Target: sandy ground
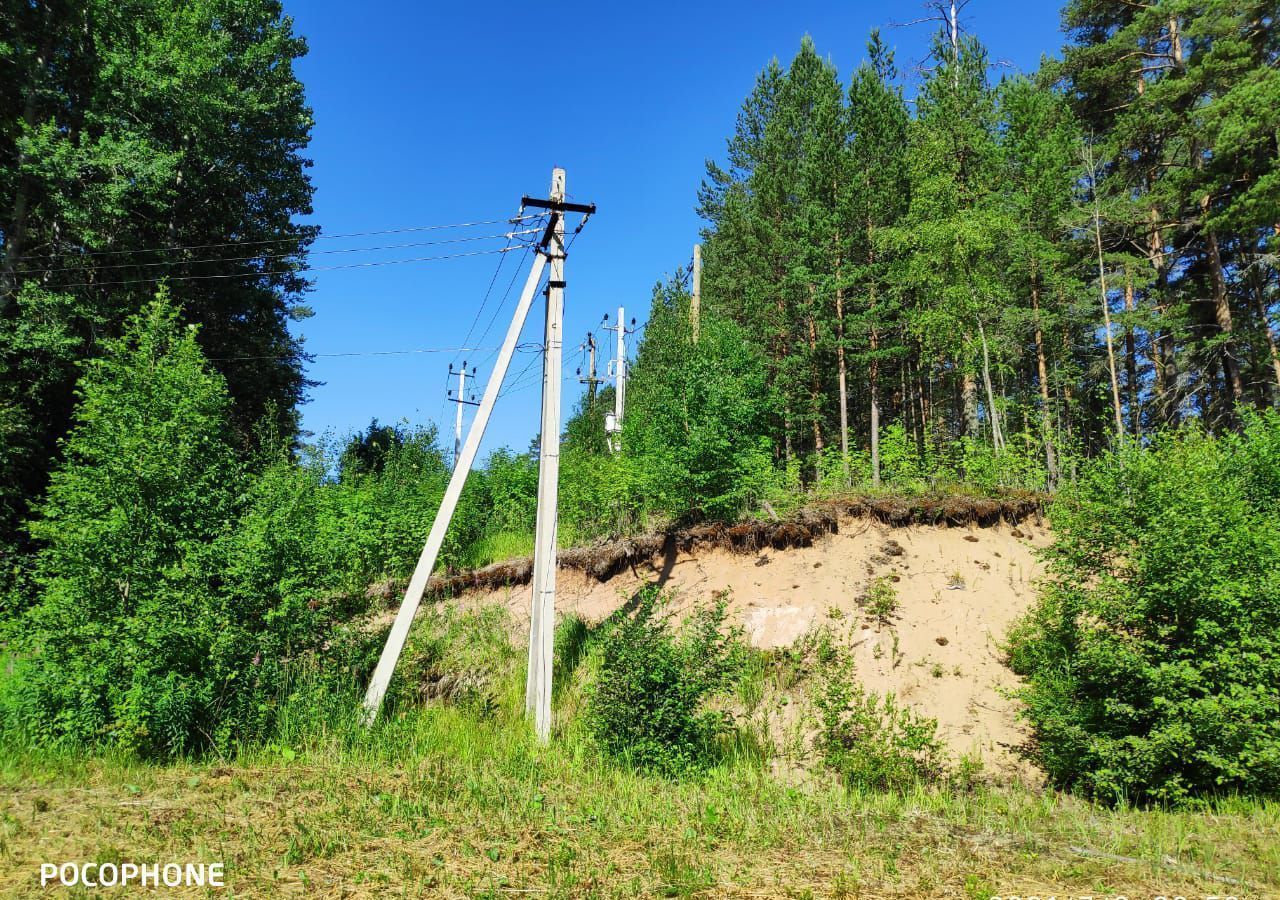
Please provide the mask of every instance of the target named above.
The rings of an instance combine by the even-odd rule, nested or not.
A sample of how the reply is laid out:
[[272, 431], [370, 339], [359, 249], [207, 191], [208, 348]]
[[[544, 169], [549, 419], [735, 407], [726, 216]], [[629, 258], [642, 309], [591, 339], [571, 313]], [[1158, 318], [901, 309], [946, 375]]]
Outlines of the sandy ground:
[[[1048, 531], [1036, 522], [990, 528], [890, 527], [859, 519], [841, 523], [840, 533], [823, 538], [812, 547], [741, 555], [718, 550], [661, 557], [602, 583], [577, 571], [559, 572], [556, 609], [595, 622], [611, 614], [644, 584], [657, 580], [674, 594], [676, 611], [707, 600], [728, 589], [730, 616], [742, 625], [751, 642], [762, 649], [789, 646], [813, 628], [824, 625], [851, 647], [859, 679], [875, 692], [893, 691], [901, 702], [939, 722], [939, 732], [954, 753], [980, 756], [990, 773], [1032, 779], [1035, 773], [1011, 750], [1027, 737], [1007, 692], [1019, 679], [1002, 664], [998, 645], [1009, 627], [1030, 604], [1041, 569], [1033, 550], [1048, 543]], [[870, 620], [860, 604], [876, 577], [894, 578], [900, 608], [887, 625]], [[473, 593], [453, 601], [466, 605], [507, 604], [519, 626], [529, 619], [530, 586]]]

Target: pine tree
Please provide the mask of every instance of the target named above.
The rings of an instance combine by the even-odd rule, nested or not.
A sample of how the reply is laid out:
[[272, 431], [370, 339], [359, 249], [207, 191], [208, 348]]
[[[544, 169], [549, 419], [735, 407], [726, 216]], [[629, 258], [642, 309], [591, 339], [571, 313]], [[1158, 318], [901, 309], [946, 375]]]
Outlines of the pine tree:
[[[849, 270], [849, 286], [859, 302], [855, 325], [867, 340], [862, 355], [867, 367], [870, 451], [873, 484], [878, 486], [881, 479], [879, 445], [880, 417], [880, 367], [887, 354], [883, 345], [885, 325], [894, 323], [894, 291], [888, 289], [885, 263], [877, 249], [881, 229], [895, 225], [910, 206], [910, 185], [907, 154], [909, 115], [900, 89], [894, 85], [897, 77], [892, 51], [884, 45], [877, 31], [873, 31], [867, 46], [868, 60], [855, 72], [849, 91], [851, 150], [849, 164], [850, 188], [843, 212], [851, 238], [854, 265]], [[891, 335], [901, 347], [902, 334]]]

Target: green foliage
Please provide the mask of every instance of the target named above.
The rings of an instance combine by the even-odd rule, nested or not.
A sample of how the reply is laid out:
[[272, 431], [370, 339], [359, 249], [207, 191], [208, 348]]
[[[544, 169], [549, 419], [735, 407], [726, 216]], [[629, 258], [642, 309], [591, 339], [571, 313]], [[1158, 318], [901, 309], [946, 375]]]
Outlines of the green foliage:
[[499, 707], [502, 693], [518, 680], [512, 677], [524, 659], [511, 640], [509, 614], [505, 607], [494, 605], [475, 610], [460, 610], [449, 606], [433, 607], [422, 611], [416, 621], [397, 671], [388, 700], [391, 707], [408, 702], [437, 701], [463, 705], [481, 715], [492, 715]]
[[179, 753], [227, 740], [247, 725], [260, 723], [255, 704], [279, 681], [286, 656], [304, 649], [295, 639], [307, 630], [308, 610], [295, 604], [276, 606], [269, 595], [231, 596], [222, 582], [219, 538], [235, 525], [244, 478], [227, 437], [229, 402], [224, 381], [209, 370], [197, 346], [195, 329], [180, 325], [163, 292], [84, 373], [75, 423], [65, 443], [65, 461], [52, 477], [48, 499], [30, 529], [45, 545], [36, 570], [43, 594], [30, 613], [25, 645], [31, 654], [20, 700], [28, 731], [39, 743], [108, 744], [149, 755]]
[[847, 787], [860, 789], [900, 791], [942, 779], [946, 772], [946, 756], [941, 740], [936, 736], [937, 721], [922, 717], [899, 705], [892, 693], [881, 697], [865, 690], [855, 678], [852, 661], [847, 655], [833, 652], [821, 667], [815, 702], [819, 718], [815, 747], [826, 765], [838, 774]]
[[899, 608], [899, 600], [892, 576], [882, 575], [874, 580], [867, 594], [865, 601], [865, 607], [868, 615], [883, 625], [888, 624]]
[[1244, 793], [1275, 797], [1280, 785], [1280, 577], [1280, 414], [1253, 418], [1242, 434], [1212, 439], [1194, 429], [1158, 438], [1149, 449], [1130, 445], [1085, 466], [1079, 482], [1061, 495], [1050, 512], [1056, 539], [1048, 555], [1051, 576], [1039, 603], [1009, 639], [1012, 664], [1029, 680], [1023, 694], [1036, 735], [1034, 756], [1056, 782], [1108, 800], [1179, 802], [1206, 794]]
[[[128, 319], [146, 307], [160, 276], [173, 275], [173, 298], [184, 322], [200, 324], [197, 341], [226, 381], [229, 423], [238, 453], [252, 443], [254, 425], [270, 413], [280, 434], [294, 436], [298, 403], [307, 387], [300, 344], [289, 332], [289, 320], [310, 314], [300, 301], [307, 284], [299, 270], [318, 227], [293, 221], [311, 212], [311, 187], [303, 155], [313, 122], [293, 64], [307, 49], [277, 0], [140, 0], [126, 4], [90, 0], [61, 6], [8, 3], [0, 19], [0, 236], [0, 406], [21, 421], [21, 438], [0, 444], [0, 542], [22, 544], [21, 522], [40, 500], [72, 418], [81, 363], [102, 353], [104, 338], [120, 337]], [[270, 266], [236, 252], [157, 252], [156, 248], [224, 246], [230, 240], [270, 252]]]
[[680, 631], [675, 631], [663, 608], [668, 599], [656, 585], [647, 585], [607, 629], [600, 640], [598, 672], [589, 692], [586, 714], [586, 728], [598, 746], [609, 756], [672, 777], [705, 768], [718, 759], [719, 742], [731, 725], [725, 713], [707, 708], [708, 700], [729, 690], [743, 669], [745, 650], [736, 632], [724, 632], [725, 599], [693, 613]]
[[694, 344], [689, 333], [687, 295], [673, 284], [656, 289], [649, 321], [628, 391], [629, 407], [623, 446], [635, 479], [636, 490], [648, 509], [675, 518], [711, 518], [734, 519], [757, 504], [777, 478], [765, 433], [772, 403], [765, 382], [764, 363], [737, 325], [708, 312], [702, 315], [699, 340]]

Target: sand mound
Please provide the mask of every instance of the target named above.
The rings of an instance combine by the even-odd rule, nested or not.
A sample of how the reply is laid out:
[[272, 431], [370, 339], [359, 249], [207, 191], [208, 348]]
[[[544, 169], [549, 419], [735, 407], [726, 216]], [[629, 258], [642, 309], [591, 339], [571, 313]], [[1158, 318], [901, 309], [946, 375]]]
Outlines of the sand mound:
[[[1038, 521], [988, 527], [888, 526], [873, 518], [859, 518], [780, 550], [766, 543], [749, 553], [719, 543], [658, 541], [658, 550], [608, 564], [613, 574], [604, 581], [590, 568], [561, 569], [558, 578], [557, 610], [597, 622], [616, 610], [644, 584], [656, 581], [675, 592], [677, 612], [705, 601], [720, 591], [730, 591], [730, 612], [755, 646], [765, 649], [789, 646], [813, 628], [824, 625], [852, 649], [859, 678], [873, 691], [894, 691], [901, 701], [938, 720], [940, 733], [954, 752], [981, 756], [990, 771], [1003, 775], [1035, 776], [1013, 751], [1027, 736], [1006, 693], [1018, 680], [1002, 663], [999, 646], [1012, 622], [1030, 605], [1041, 569], [1033, 549], [1047, 543], [1048, 533]], [[467, 606], [500, 603], [509, 607], [520, 628], [528, 621], [530, 590], [526, 583], [471, 591], [453, 601]], [[900, 607], [886, 624], [871, 620], [861, 604], [873, 582], [879, 577], [892, 579]]]

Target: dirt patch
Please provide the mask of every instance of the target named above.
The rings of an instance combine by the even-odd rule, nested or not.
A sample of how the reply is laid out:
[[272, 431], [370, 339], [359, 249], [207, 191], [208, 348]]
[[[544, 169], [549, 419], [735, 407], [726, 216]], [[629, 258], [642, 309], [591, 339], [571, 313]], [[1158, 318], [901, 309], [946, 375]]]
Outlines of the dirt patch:
[[[647, 583], [656, 582], [673, 592], [677, 615], [727, 589], [730, 614], [754, 645], [763, 649], [787, 647], [815, 628], [825, 627], [851, 652], [860, 681], [875, 692], [894, 692], [901, 701], [939, 721], [939, 732], [954, 753], [979, 756], [994, 775], [1036, 781], [1039, 777], [1014, 750], [1028, 738], [1008, 692], [1019, 684], [1016, 676], [1003, 665], [1000, 646], [1011, 624], [1028, 608], [1042, 570], [1034, 549], [1048, 543], [1048, 532], [1028, 518], [1017, 529], [1001, 525], [980, 529], [978, 543], [970, 529], [942, 525], [888, 526], [874, 519], [846, 519], [822, 536], [810, 536], [806, 543], [777, 549], [768, 541], [776, 532], [755, 533], [749, 546], [745, 533], [705, 529], [705, 539], [664, 540], [661, 553], [627, 560], [612, 578], [602, 582], [590, 568], [563, 567], [558, 579], [557, 608], [561, 614], [573, 613], [592, 623], [613, 613]], [[451, 602], [464, 606], [507, 605], [518, 630], [527, 627], [531, 589], [515, 583], [468, 592]], [[898, 606], [886, 622], [874, 619], [862, 605], [872, 583], [883, 576], [894, 586]]]

